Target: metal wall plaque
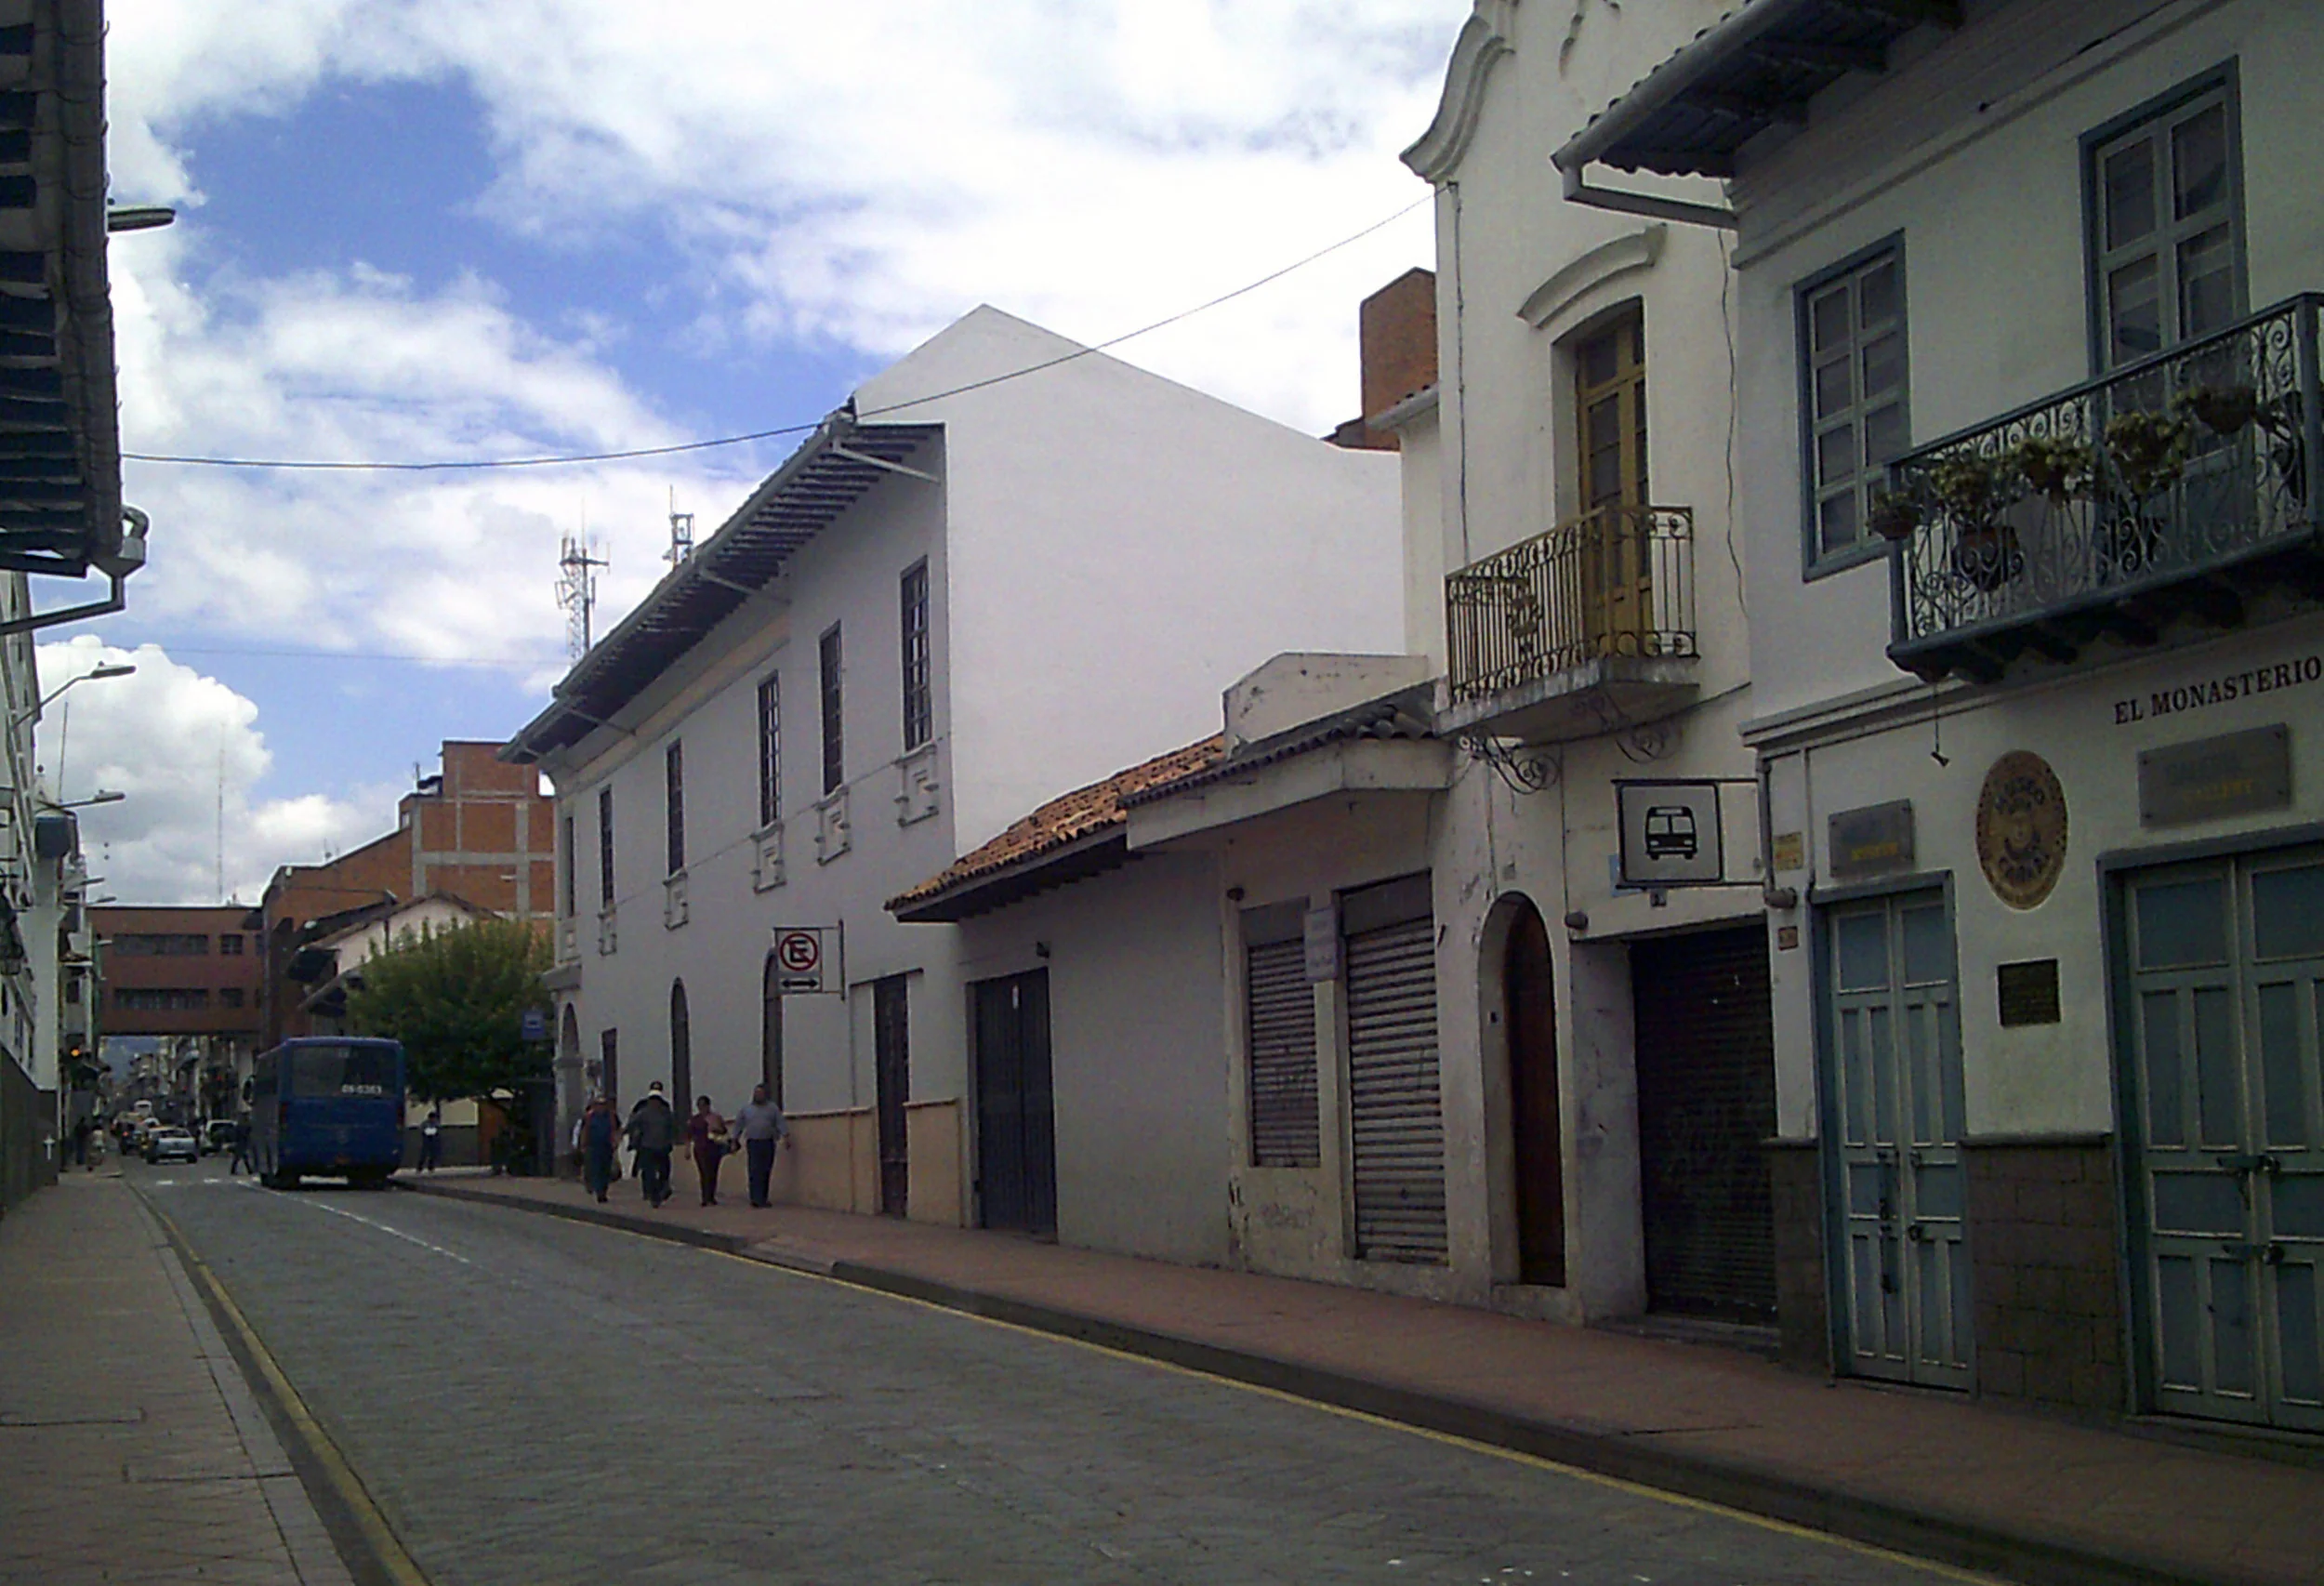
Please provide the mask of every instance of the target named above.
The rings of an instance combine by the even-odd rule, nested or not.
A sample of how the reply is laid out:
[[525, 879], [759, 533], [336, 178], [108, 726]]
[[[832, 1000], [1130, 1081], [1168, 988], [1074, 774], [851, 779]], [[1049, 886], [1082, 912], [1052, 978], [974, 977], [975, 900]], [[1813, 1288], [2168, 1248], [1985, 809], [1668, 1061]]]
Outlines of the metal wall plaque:
[[1718, 784], [1707, 781], [1628, 781], [1616, 784], [1620, 833], [1620, 880], [1630, 886], [1651, 887], [1716, 884], [1723, 879], [1723, 862]]
[[1897, 801], [1836, 813], [1829, 820], [1829, 865], [1832, 879], [1843, 881], [1868, 879], [1910, 870], [1916, 862], [1914, 820], [1911, 800]]
[[1989, 770], [1981, 789], [1974, 837], [1981, 867], [1995, 894], [2014, 909], [2032, 909], [2047, 898], [2064, 870], [2068, 839], [2067, 807], [2062, 786], [2051, 766], [2040, 756], [2028, 750], [2014, 750], [2001, 756]]
[[2141, 826], [2169, 826], [2290, 807], [2292, 795], [2289, 727], [2278, 724], [2145, 750], [2138, 756], [2137, 777]]
[[1999, 964], [1996, 971], [2000, 1022], [2003, 1028], [2060, 1023], [2059, 966], [2055, 958]]
[[1773, 868], [1777, 872], [1797, 871], [1805, 868], [1805, 839], [1803, 832], [1793, 831], [1775, 834], [1771, 840]]

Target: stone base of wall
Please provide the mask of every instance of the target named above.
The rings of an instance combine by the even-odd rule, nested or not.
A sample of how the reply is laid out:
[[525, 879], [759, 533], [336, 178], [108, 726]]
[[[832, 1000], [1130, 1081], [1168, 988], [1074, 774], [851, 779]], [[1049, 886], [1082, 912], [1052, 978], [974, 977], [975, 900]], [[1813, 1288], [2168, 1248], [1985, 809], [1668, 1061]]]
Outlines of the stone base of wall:
[[2119, 1266], [2119, 1206], [2113, 1149], [2106, 1136], [1987, 1137], [1964, 1142], [1968, 1199], [1968, 1238], [1975, 1307], [1975, 1363], [1978, 1393], [2084, 1411], [2119, 1413], [2126, 1408], [2125, 1344]]
[[1777, 1140], [1765, 1143], [1772, 1197], [1780, 1357], [1786, 1365], [1826, 1373], [1832, 1369], [1819, 1147], [1816, 1140]]

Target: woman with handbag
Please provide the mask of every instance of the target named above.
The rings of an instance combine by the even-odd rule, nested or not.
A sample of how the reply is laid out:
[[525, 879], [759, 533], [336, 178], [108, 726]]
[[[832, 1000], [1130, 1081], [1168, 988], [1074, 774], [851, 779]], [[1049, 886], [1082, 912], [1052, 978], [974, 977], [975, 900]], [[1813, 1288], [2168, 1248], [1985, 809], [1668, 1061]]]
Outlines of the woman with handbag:
[[701, 1186], [701, 1204], [706, 1207], [716, 1205], [719, 1168], [732, 1147], [726, 1122], [713, 1108], [710, 1097], [704, 1095], [697, 1099], [697, 1110], [687, 1121], [687, 1134]]

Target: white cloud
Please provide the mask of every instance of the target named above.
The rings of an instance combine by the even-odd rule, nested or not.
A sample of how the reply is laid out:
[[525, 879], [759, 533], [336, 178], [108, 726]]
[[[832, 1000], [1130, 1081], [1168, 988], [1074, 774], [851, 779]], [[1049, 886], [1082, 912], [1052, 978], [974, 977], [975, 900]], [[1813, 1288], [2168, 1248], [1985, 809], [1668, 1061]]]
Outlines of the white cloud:
[[[111, 0], [108, 36], [113, 190], [125, 199], [185, 205], [185, 225], [125, 240], [112, 252], [125, 437], [131, 450], [214, 456], [469, 457], [622, 448], [692, 438], [703, 423], [626, 385], [603, 354], [625, 329], [514, 295], [521, 284], [469, 277], [426, 288], [350, 260], [334, 270], [265, 275], [261, 253], [232, 268], [205, 225], [193, 148], [219, 117], [287, 112], [311, 95], [394, 81], [458, 82], [483, 108], [493, 178], [482, 211], [493, 223], [581, 254], [600, 225], [655, 236], [669, 271], [635, 289], [682, 308], [693, 346], [743, 362], [786, 344], [877, 364], [984, 300], [1087, 341], [1108, 337], [1243, 284], [1422, 196], [1394, 152], [1426, 125], [1466, 0], [1003, 0], [902, 7], [719, 1], [641, 8], [625, 0]], [[152, 561], [132, 587], [133, 615], [164, 634], [493, 661], [535, 688], [562, 671], [561, 619], [550, 598], [558, 535], [589, 522], [610, 546], [600, 632], [660, 575], [668, 490], [714, 525], [782, 448], [757, 458], [716, 452], [637, 465], [481, 473], [249, 473], [131, 464], [128, 496], [153, 514]], [[1122, 356], [1314, 432], [1355, 411], [1355, 311], [1362, 296], [1432, 251], [1425, 206], [1379, 235], [1233, 304], [1129, 345]], [[218, 737], [228, 743], [230, 801], [266, 763], [248, 700], [157, 657], [191, 713], [117, 738], [120, 774], [147, 776], [140, 799], [90, 813], [157, 898], [215, 891], [214, 820], [196, 818], [214, 786]], [[229, 885], [250, 886], [267, 854], [358, 834], [330, 800], [297, 800], [248, 810], [247, 852], [229, 859]], [[75, 690], [75, 727], [153, 696], [140, 677]], [[765, 425], [817, 418], [819, 412], [757, 415]]]
[[313, 795], [254, 801], [251, 792], [271, 764], [253, 702], [149, 644], [128, 652], [86, 635], [38, 647], [37, 663], [44, 690], [51, 691], [104, 665], [126, 663], [138, 667], [134, 676], [90, 681], [56, 698], [37, 728], [39, 754], [51, 797], [83, 800], [100, 789], [124, 792], [124, 800], [81, 809], [83, 845], [93, 873], [105, 878], [97, 891], [140, 903], [214, 903], [225, 895], [255, 903], [274, 868], [284, 863], [310, 863], [390, 830], [397, 788], [374, 789], [346, 800]]

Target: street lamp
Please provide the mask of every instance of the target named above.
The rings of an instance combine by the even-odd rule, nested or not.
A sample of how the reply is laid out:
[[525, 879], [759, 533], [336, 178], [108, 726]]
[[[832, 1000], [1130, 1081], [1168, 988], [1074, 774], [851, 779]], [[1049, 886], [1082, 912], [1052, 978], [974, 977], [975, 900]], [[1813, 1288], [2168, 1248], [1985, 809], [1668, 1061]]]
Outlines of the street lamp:
[[9, 730], [13, 731], [38, 715], [65, 692], [82, 681], [115, 678], [134, 674], [138, 668], [132, 663], [113, 663], [101, 665], [88, 672], [71, 677], [39, 700], [26, 711], [11, 720]]
[[122, 801], [127, 797], [124, 791], [99, 789], [89, 797], [73, 800], [43, 800], [49, 809], [67, 810]]

